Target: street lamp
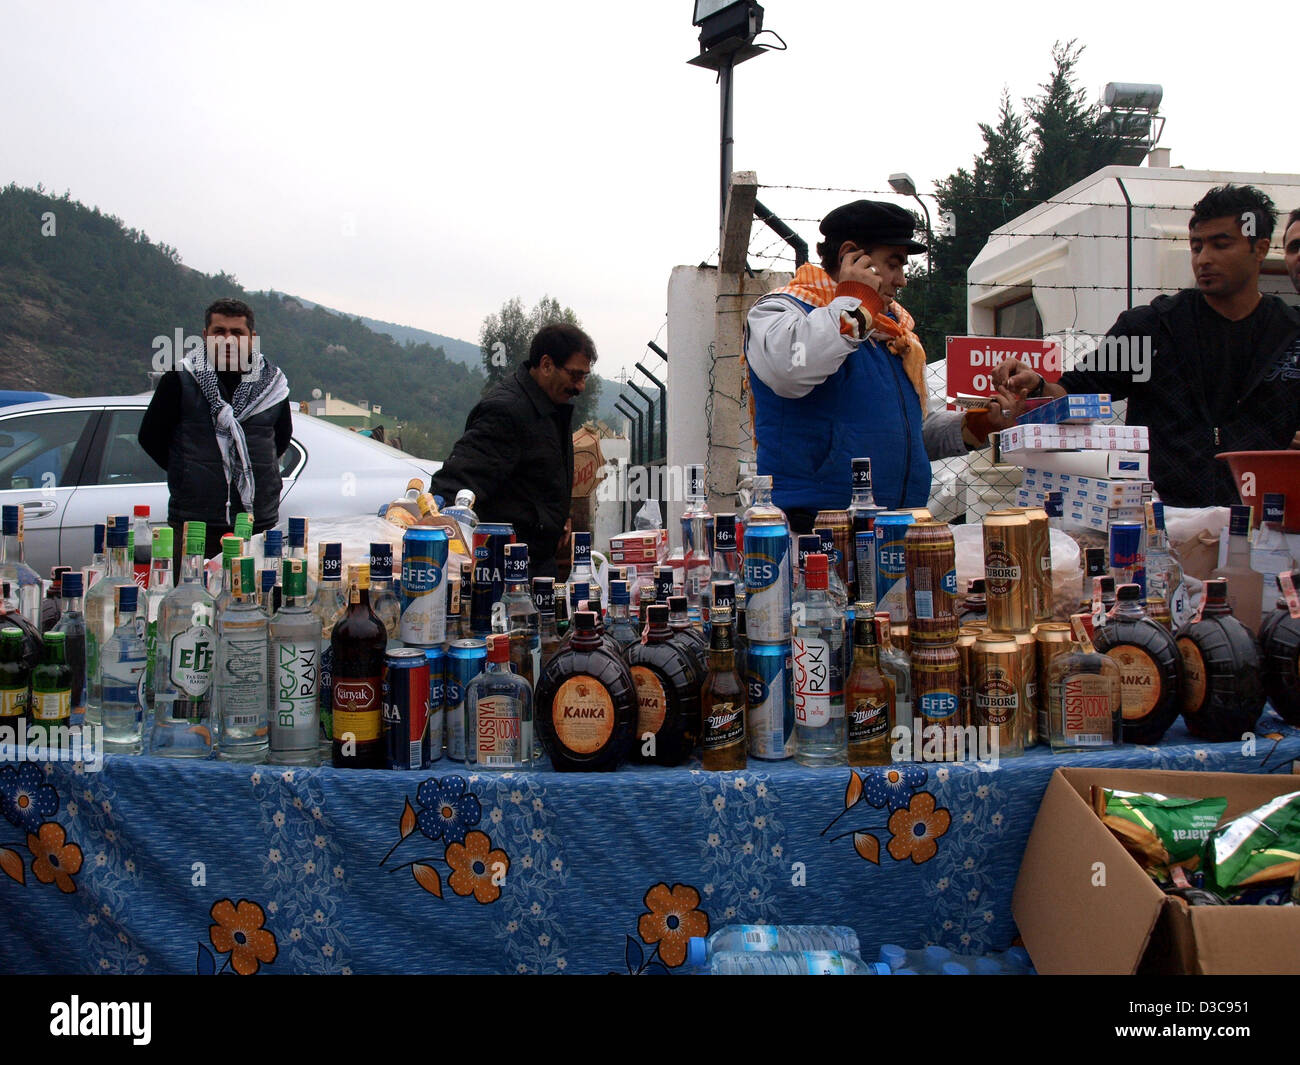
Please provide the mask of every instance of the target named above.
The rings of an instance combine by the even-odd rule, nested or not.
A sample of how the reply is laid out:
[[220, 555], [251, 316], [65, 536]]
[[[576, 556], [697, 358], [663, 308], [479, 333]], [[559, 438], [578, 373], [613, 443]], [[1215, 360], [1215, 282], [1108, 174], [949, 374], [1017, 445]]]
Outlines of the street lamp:
[[927, 240], [926, 245], [927, 275], [927, 283], [923, 293], [922, 314], [924, 318], [928, 301], [928, 287], [933, 282], [931, 252], [933, 241], [929, 211], [924, 202], [919, 195], [913, 179], [905, 171], [890, 175], [888, 180], [891, 188], [897, 194], [915, 199], [922, 208], [925, 219]]

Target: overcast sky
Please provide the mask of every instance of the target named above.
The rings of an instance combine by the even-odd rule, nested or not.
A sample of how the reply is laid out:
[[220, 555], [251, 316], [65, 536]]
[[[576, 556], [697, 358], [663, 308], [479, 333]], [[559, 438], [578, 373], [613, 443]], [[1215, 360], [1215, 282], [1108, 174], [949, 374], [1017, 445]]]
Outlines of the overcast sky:
[[[713, 74], [685, 64], [699, 50], [689, 1], [523, 3], [71, 3], [2, 1], [0, 181], [64, 191], [179, 249], [185, 263], [204, 272], [230, 271], [248, 288], [284, 290], [340, 309], [477, 341], [481, 319], [516, 294], [530, 305], [545, 292], [574, 308], [597, 343], [605, 376], [635, 361], [663, 324], [669, 270], [707, 258], [717, 245], [718, 91]], [[1268, 35], [1295, 19], [1291, 3], [1253, 3], [1243, 24], [1174, 7], [1094, 0], [1067, 13], [1037, 1], [963, 5], [952, 15], [935, 5], [885, 6], [837, 0], [771, 0], [764, 19], [789, 50], [760, 56], [736, 69], [735, 168], [756, 170], [761, 183], [884, 189], [891, 171], [910, 171], [923, 193], [979, 150], [978, 121], [993, 121], [1003, 85], [1018, 102], [1048, 76], [1052, 42], [1076, 37], [1085, 44], [1080, 83], [1095, 96], [1109, 80], [1161, 82], [1172, 163], [1194, 168], [1285, 172], [1300, 169], [1293, 129], [1295, 76], [1283, 38]], [[761, 190], [766, 205], [786, 217], [816, 217], [853, 195]], [[904, 126], [890, 112], [905, 103], [915, 120]], [[816, 238], [816, 223], [794, 223], [806, 237]]]

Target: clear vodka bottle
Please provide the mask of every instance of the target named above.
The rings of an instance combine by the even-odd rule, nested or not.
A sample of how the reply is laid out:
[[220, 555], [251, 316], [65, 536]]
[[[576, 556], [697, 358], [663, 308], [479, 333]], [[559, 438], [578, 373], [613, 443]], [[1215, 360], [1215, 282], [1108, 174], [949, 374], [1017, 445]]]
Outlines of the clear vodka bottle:
[[508, 635], [496, 634], [488, 637], [486, 669], [469, 683], [465, 691], [466, 733], [466, 762], [482, 769], [527, 769], [531, 763], [533, 751], [533, 691], [528, 682], [510, 669], [510, 639]]
[[37, 630], [41, 631], [43, 587], [39, 574], [24, 561], [23, 507], [19, 505], [4, 505], [0, 510], [0, 529], [4, 533], [0, 543], [0, 580], [8, 580], [20, 612]]
[[685, 478], [686, 505], [681, 518], [684, 592], [687, 598], [688, 615], [693, 623], [701, 621], [703, 601], [706, 597], [712, 576], [712, 545], [708, 543], [707, 528], [713, 522], [707, 504], [706, 467], [702, 464], [691, 464], [686, 467]]
[[146, 681], [146, 710], [151, 710], [153, 706], [154, 665], [156, 657], [158, 622], [161, 603], [173, 586], [173, 529], [169, 526], [162, 526], [152, 530], [152, 543], [149, 574], [143, 594], [145, 599], [147, 660]]
[[801, 764], [811, 766], [845, 765], [847, 761], [843, 672], [844, 616], [831, 602], [827, 594], [828, 558], [816, 552], [805, 559], [805, 586], [792, 608], [792, 655], [793, 673], [792, 694], [795, 705], [795, 759]]
[[140, 590], [129, 575], [125, 582], [114, 586], [116, 601], [112, 633], [97, 658], [98, 673], [96, 686], [101, 698], [100, 706], [105, 750], [111, 753], [139, 754], [142, 748], [144, 725], [144, 682], [147, 659], [144, 614], [137, 609]]
[[271, 679], [269, 725], [269, 761], [274, 764], [316, 766], [321, 762], [319, 691], [322, 632], [321, 624], [306, 596], [306, 567], [303, 559], [291, 558], [282, 561], [284, 597], [281, 608], [270, 624]]
[[114, 633], [117, 604], [116, 588], [128, 584], [134, 587], [131, 565], [127, 550], [128, 532], [126, 516], [113, 516], [108, 519], [106, 535], [107, 553], [104, 572], [85, 597], [87, 667], [86, 724], [103, 725], [101, 714], [102, 694], [102, 668], [100, 662], [103, 650]]
[[393, 587], [393, 552], [391, 542], [371, 542], [369, 559], [371, 568], [370, 604], [373, 610], [384, 625], [390, 647], [400, 644], [399, 630], [400, 626], [401, 602]]
[[217, 713], [220, 725], [217, 749], [219, 758], [241, 762], [263, 762], [268, 753], [268, 618], [256, 602], [255, 561], [251, 556], [242, 556], [231, 562], [229, 603], [219, 615], [215, 687]]
[[78, 728], [84, 723], [86, 704], [86, 625], [82, 600], [83, 577], [80, 572], [71, 571], [62, 577], [62, 609], [60, 618], [53, 631], [64, 633], [67, 662], [72, 672], [72, 683], [70, 725]]
[[1192, 613], [1180, 561], [1169, 545], [1164, 515], [1164, 504], [1158, 501], [1145, 504], [1147, 531], [1147, 546], [1146, 569], [1148, 598], [1162, 598], [1169, 612], [1173, 630], [1176, 631], [1191, 619]]
[[506, 544], [505, 549], [505, 590], [501, 601], [506, 618], [506, 631], [509, 637], [509, 660], [512, 669], [527, 681], [531, 690], [541, 673], [541, 660], [540, 615], [532, 596], [530, 588], [528, 546], [524, 544]]

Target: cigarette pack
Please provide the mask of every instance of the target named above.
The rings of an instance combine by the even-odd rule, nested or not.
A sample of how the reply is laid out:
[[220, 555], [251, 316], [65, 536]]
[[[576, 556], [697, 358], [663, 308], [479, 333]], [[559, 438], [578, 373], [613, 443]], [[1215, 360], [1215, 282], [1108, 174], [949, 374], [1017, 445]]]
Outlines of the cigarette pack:
[[1149, 434], [1146, 426], [1086, 424], [1030, 424], [1011, 427], [997, 434], [997, 445], [1000, 449], [1000, 457], [996, 461], [1008, 461], [1023, 465], [1035, 464], [1021, 461], [1015, 455], [1023, 451], [1037, 452], [1063, 450], [1121, 450], [1145, 452], [1149, 450]]
[[1092, 422], [1111, 417], [1113, 413], [1109, 394], [1078, 394], [1058, 397], [1028, 410], [1017, 419], [1017, 425]]
[[1119, 480], [1140, 480], [1148, 477], [1148, 455], [1142, 452], [1116, 450], [1112, 451], [1066, 451], [1019, 453], [1024, 459], [1023, 465], [1045, 474], [1052, 473], [1060, 484], [1070, 483], [1073, 476], [1080, 475], [1095, 478], [1107, 478]]

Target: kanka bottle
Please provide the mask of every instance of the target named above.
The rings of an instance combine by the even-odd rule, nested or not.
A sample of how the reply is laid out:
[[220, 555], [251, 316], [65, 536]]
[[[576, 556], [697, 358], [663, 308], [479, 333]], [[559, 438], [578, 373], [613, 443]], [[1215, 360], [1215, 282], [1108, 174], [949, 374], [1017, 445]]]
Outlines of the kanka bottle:
[[1200, 613], [1177, 634], [1177, 647], [1180, 652], [1184, 678], [1181, 709], [1189, 731], [1198, 738], [1214, 742], [1240, 741], [1246, 733], [1254, 730], [1265, 703], [1258, 650], [1251, 631], [1234, 617], [1230, 605], [1231, 594], [1226, 579], [1212, 579], [1204, 583], [1204, 600]]
[[1300, 593], [1300, 569], [1277, 574], [1276, 581], [1281, 597], [1277, 600], [1276, 608], [1264, 621], [1258, 639], [1261, 667], [1261, 680], [1266, 696], [1273, 707], [1289, 724], [1300, 725]]
[[636, 739], [632, 749], [633, 761], [676, 766], [690, 756], [699, 739], [700, 723], [700, 682], [691, 653], [671, 638], [673, 634], [668, 624], [668, 608], [659, 603], [649, 610], [649, 625], [641, 642], [634, 643], [626, 650], [626, 660], [637, 690], [638, 716]]
[[1095, 632], [1094, 645], [1097, 651], [1108, 655], [1120, 666], [1124, 742], [1146, 745], [1157, 743], [1179, 714], [1183, 676], [1183, 661], [1173, 637], [1162, 625], [1147, 616], [1142, 600], [1142, 588], [1136, 584], [1125, 584], [1119, 589], [1113, 615]]

